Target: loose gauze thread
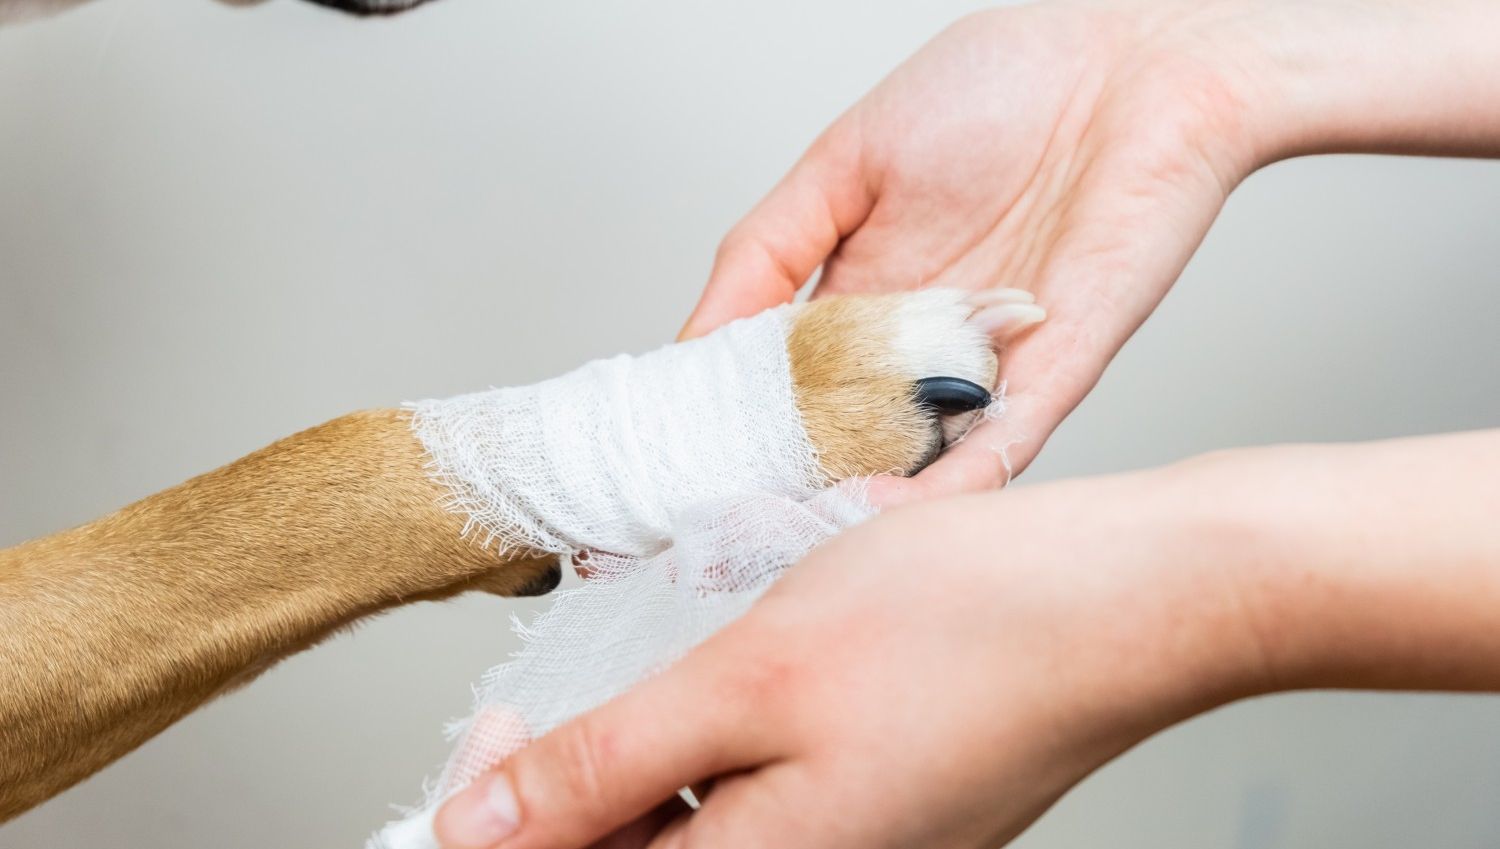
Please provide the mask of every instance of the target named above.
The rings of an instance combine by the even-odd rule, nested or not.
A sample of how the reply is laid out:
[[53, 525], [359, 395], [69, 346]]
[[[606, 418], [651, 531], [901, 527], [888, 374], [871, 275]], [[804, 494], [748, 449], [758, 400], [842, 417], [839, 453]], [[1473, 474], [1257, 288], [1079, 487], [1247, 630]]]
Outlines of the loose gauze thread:
[[450, 506], [468, 517], [468, 532], [488, 545], [565, 554], [589, 550], [590, 579], [578, 588], [557, 593], [551, 607], [527, 627], [516, 624], [524, 646], [509, 662], [492, 669], [477, 688], [473, 716], [448, 728], [456, 748], [420, 807], [372, 837], [367, 849], [437, 849], [430, 824], [439, 804], [491, 766], [572, 717], [598, 706], [671, 663], [744, 612], [777, 577], [821, 541], [872, 514], [857, 483], [829, 488], [797, 410], [785, 345], [791, 308], [782, 308], [728, 325], [710, 336], [638, 356], [598, 361], [543, 384], [412, 404], [414, 430], [432, 459], [432, 473], [450, 492]]

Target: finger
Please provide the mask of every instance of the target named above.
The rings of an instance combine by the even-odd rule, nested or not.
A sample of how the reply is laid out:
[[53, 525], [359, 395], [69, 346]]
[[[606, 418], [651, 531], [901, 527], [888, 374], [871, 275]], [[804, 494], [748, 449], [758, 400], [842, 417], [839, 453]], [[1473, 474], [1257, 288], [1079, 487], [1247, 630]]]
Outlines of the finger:
[[592, 712], [572, 720], [508, 759], [499, 770], [480, 778], [446, 803], [436, 817], [435, 830], [442, 845], [451, 849], [580, 849], [672, 798], [681, 786], [724, 772], [753, 766], [771, 756], [770, 737], [757, 729], [751, 712], [764, 700], [747, 693], [736, 671], [746, 666], [737, 660], [740, 626], [733, 626], [688, 655], [674, 668]]
[[681, 849], [687, 828], [691, 821], [692, 814], [687, 814], [676, 818], [665, 826], [646, 847], [646, 849]]
[[745, 317], [789, 301], [844, 238], [864, 221], [875, 199], [860, 168], [858, 140], [838, 123], [821, 138], [755, 208], [731, 230], [720, 245], [707, 286], [678, 339], [701, 336], [734, 319]]
[[1009, 413], [1006, 420], [982, 422], [966, 435], [963, 440], [951, 446], [933, 463], [913, 477], [881, 476], [870, 479], [867, 496], [871, 504], [882, 509], [936, 497], [1001, 488], [1022, 471], [1036, 455], [1062, 414], [1050, 414], [1011, 418]]
[[[900, 493], [881, 506], [892, 506], [902, 500], [911, 500], [1001, 488], [1022, 472], [1038, 452], [1063, 414], [1051, 411], [1051, 399], [1036, 399], [1037, 403], [1031, 410], [1049, 410], [1045, 415], [1007, 414], [1006, 418], [982, 422], [967, 434], [963, 440], [949, 447], [938, 460], [907, 481], [910, 486], [899, 488]], [[1021, 400], [1012, 398], [1011, 405], [1019, 404]]]
[[682, 849], [687, 846], [730, 847], [737, 849], [808, 849], [836, 846], [871, 845], [870, 835], [861, 833], [860, 824], [850, 823], [831, 796], [838, 794], [836, 788], [819, 785], [803, 767], [788, 763], [771, 766], [722, 782], [701, 810], [671, 823], [646, 849]]
[[675, 823], [692, 813], [692, 809], [680, 798], [675, 797], [643, 816], [616, 830], [607, 836], [589, 845], [588, 849], [643, 849]]
[[711, 778], [706, 780], [693, 783], [680, 791], [684, 801], [693, 811], [699, 808], [712, 790], [715, 781]]

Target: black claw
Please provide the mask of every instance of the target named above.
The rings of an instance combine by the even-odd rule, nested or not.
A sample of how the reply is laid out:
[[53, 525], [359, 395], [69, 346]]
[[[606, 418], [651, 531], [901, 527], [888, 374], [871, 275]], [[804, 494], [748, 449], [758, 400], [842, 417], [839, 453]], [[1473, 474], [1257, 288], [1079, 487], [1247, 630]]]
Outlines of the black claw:
[[933, 377], [917, 380], [914, 385], [914, 395], [918, 404], [939, 414], [946, 415], [969, 412], [987, 407], [992, 401], [990, 393], [978, 384], [957, 377]]

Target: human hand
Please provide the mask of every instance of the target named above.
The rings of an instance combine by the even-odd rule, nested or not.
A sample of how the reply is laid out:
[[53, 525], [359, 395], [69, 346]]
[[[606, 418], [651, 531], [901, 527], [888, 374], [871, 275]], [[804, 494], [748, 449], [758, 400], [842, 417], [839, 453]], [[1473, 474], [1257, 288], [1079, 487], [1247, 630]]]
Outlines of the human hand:
[[[992, 849], [1017, 834], [1078, 780], [1131, 745], [1177, 721], [1240, 696], [1297, 688], [1500, 690], [1500, 635], [1493, 623], [1500, 596], [1500, 537], [1493, 530], [1493, 506], [1500, 497], [1500, 430], [1349, 446], [1256, 448], [1214, 455], [1160, 470], [933, 501], [886, 513], [816, 549], [746, 615], [663, 674], [542, 738], [451, 800], [437, 818], [438, 834], [451, 849], [683, 849], [689, 847]], [[701, 810], [689, 816], [667, 803], [679, 786], [717, 778]]]
[[972, 288], [1000, 286], [1028, 289], [1047, 310], [1048, 320], [1010, 345], [1000, 361], [1010, 403], [1006, 417], [987, 424], [914, 479], [877, 479], [871, 497], [885, 505], [921, 496], [995, 487], [1028, 464], [1174, 282], [1232, 189], [1259, 165], [1290, 155], [1337, 150], [1486, 154], [1500, 152], [1500, 55], [1492, 46], [1500, 8], [1487, 0], [1423, 4], [1237, 0], [1154, 2], [1063, 2], [988, 11], [964, 19], [933, 40], [830, 126], [778, 186], [724, 238], [706, 290], [684, 333], [695, 336], [727, 321], [790, 299], [820, 264], [824, 268], [816, 293], [882, 291], [932, 285]]
[[[1087, 773], [1152, 732], [1206, 707], [1256, 687], [1255, 640], [1243, 624], [1233, 585], [1222, 573], [1198, 568], [1214, 535], [1190, 533], [1169, 474], [1151, 473], [920, 504], [878, 518], [826, 544], [794, 569], [749, 613], [669, 671], [511, 756], [502, 772], [480, 779], [448, 804], [437, 820], [438, 835], [452, 849], [535, 849], [713, 847], [992, 847], [1016, 834]], [[717, 778], [701, 811], [687, 816], [668, 803], [679, 786]], [[519, 818], [521, 829], [502, 843], [500, 833]]]
[[929, 43], [831, 126], [776, 189], [725, 237], [703, 298], [684, 332], [693, 335], [788, 299], [822, 263], [818, 294], [895, 290], [927, 285], [972, 288], [1003, 286], [1030, 290], [1047, 309], [1048, 320], [1011, 345], [1001, 364], [1010, 406], [1004, 420], [986, 424], [917, 478], [881, 480], [873, 495], [886, 504], [918, 495], [996, 487], [1008, 478], [999, 449], [1007, 445], [1011, 472], [1024, 468], [1056, 425], [1090, 389], [1116, 351], [1157, 304], [1198, 244], [1229, 192], [1260, 156], [1246, 106], [1244, 49], [1199, 2], [1113, 5], [1051, 4], [986, 12], [964, 19]]

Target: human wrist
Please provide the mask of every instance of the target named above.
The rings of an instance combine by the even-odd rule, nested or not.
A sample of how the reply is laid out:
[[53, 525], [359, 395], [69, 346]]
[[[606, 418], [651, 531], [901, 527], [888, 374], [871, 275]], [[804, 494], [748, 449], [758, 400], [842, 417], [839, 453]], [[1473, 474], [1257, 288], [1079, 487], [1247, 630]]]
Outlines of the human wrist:
[[1500, 497], [1500, 432], [1491, 431], [1344, 445], [1295, 445], [1233, 450], [1184, 461], [1169, 472], [1184, 493], [1197, 492], [1197, 511], [1236, 531], [1242, 541], [1229, 572], [1246, 626], [1258, 643], [1262, 671], [1252, 693], [1315, 688], [1486, 690], [1500, 689], [1500, 633], [1493, 628], [1494, 612], [1500, 605], [1500, 536], [1494, 532], [1492, 506]]
[[1239, 573], [1248, 607], [1259, 624], [1272, 690], [1319, 688], [1483, 690], [1500, 689], [1500, 633], [1493, 626], [1496, 609], [1500, 609], [1500, 535], [1494, 531], [1493, 505], [1500, 502], [1500, 431], [1476, 432], [1345, 445], [1285, 446], [1249, 449], [1191, 462], [1219, 480], [1218, 491], [1235, 493], [1231, 509], [1260, 534], [1255, 556]]
[[[1370, 446], [1332, 445], [1276, 445], [1222, 450], [1190, 458], [1154, 472], [1170, 492], [1178, 531], [1217, 557], [1197, 564], [1223, 581], [1217, 601], [1241, 642], [1222, 656], [1231, 698], [1345, 684], [1349, 670], [1359, 663], [1346, 640], [1351, 623], [1366, 615], [1351, 602], [1371, 589], [1359, 585], [1372, 578], [1373, 561], [1363, 570], [1344, 568], [1350, 552], [1346, 540], [1362, 531], [1358, 493], [1377, 481], [1362, 480], [1372, 459]], [[1335, 601], [1343, 594], [1349, 603]]]
[[[1073, 599], [1077, 619], [1065, 628], [1080, 654], [1069, 662], [1083, 702], [1095, 705], [1099, 727], [1115, 729], [1125, 744], [1225, 703], [1273, 690], [1256, 621], [1248, 615], [1240, 577], [1250, 574], [1271, 543], [1249, 509], [1213, 491], [1224, 486], [1220, 473], [1204, 464], [1184, 464], [1145, 471], [1055, 483], [969, 497], [972, 503], [990, 502], [985, 508], [952, 517], [952, 522], [1018, 541], [1003, 548], [1008, 562], [1042, 563]], [[1043, 577], [1022, 576], [1023, 587], [1007, 586], [1009, 569], [1002, 569], [992, 593], [1029, 595]], [[965, 542], [970, 549], [980, 544], [978, 538]]]
[[1500, 6], [1485, 0], [1450, 0], [1420, 4], [1379, 0], [1350, 4], [1295, 2], [1252, 3], [1233, 25], [1258, 77], [1255, 123], [1268, 129], [1258, 165], [1302, 155], [1329, 153], [1376, 153], [1477, 156], [1500, 155], [1500, 53], [1494, 49], [1495, 33], [1500, 31]]
[[1122, 13], [1133, 17], [1141, 50], [1173, 89], [1172, 96], [1195, 104], [1206, 122], [1207, 135], [1200, 140], [1201, 153], [1223, 171], [1233, 181], [1275, 161], [1303, 155], [1348, 152], [1500, 157], [1500, 52], [1494, 49], [1495, 32], [1500, 32], [1500, 5], [1486, 0], [1443, 0], [1427, 3], [1374, 0], [1352, 3], [1308, 2], [1301, 0], [1195, 0], [1185, 3], [1149, 2]]
[[1282, 547], [1276, 523], [1253, 494], [1242, 491], [1235, 478], [1235, 467], [1248, 460], [1233, 451], [1206, 458], [1133, 473], [1114, 479], [1122, 488], [1108, 497], [1110, 503], [1135, 502], [1126, 514], [1129, 526], [1120, 529], [1125, 552], [1139, 546], [1142, 588], [1151, 595], [1144, 613], [1158, 632], [1162, 662], [1157, 670], [1164, 700], [1175, 722], [1234, 701], [1279, 689], [1278, 672], [1269, 655], [1260, 602], [1257, 597], [1263, 577]]

